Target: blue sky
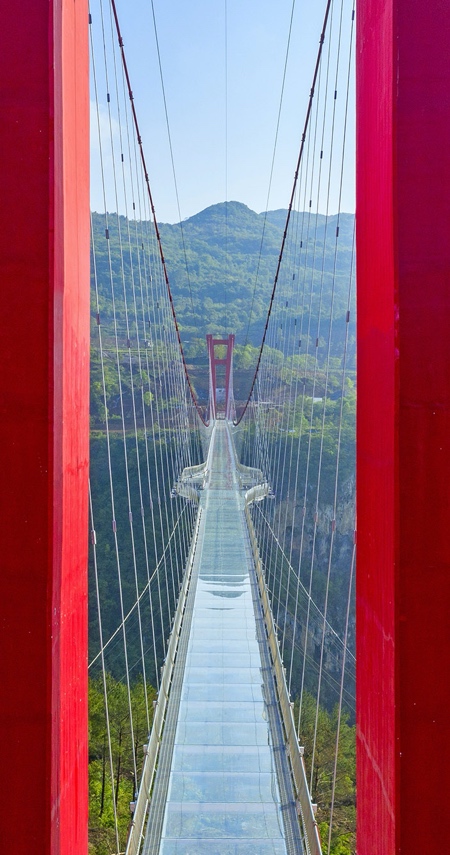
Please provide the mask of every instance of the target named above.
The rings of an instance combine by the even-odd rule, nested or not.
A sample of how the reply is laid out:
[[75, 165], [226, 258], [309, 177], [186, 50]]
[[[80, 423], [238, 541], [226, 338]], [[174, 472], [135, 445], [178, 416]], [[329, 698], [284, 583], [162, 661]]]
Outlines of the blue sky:
[[[154, 0], [170, 127], [182, 218], [186, 218], [208, 206], [227, 199], [241, 201], [257, 212], [265, 210], [292, 6], [292, 0], [162, 0]], [[116, 0], [146, 154], [157, 216], [161, 222], [178, 222], [178, 215], [152, 17], [151, 0]], [[286, 208], [289, 199], [325, 6], [324, 0], [296, 0], [285, 88], [269, 209]], [[348, 159], [342, 204], [344, 211], [354, 210], [353, 168], [354, 146], [354, 117], [352, 106], [349, 127]], [[92, 208], [102, 210], [102, 199], [96, 165], [96, 143], [93, 135]], [[225, 108], [225, 7], [227, 11], [227, 79], [228, 89], [227, 112]], [[225, 158], [225, 120], [228, 115], [227, 154]], [[344, 1], [348, 19], [352, 4]], [[93, 19], [97, 11], [93, 3]]]

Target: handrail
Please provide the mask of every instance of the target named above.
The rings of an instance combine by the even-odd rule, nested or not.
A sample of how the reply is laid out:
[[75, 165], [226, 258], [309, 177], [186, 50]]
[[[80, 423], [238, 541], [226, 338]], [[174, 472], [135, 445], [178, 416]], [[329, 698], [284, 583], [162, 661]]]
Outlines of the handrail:
[[205, 475], [207, 471], [207, 467], [206, 463], [202, 463], [190, 467], [186, 467], [182, 470], [181, 479], [186, 480], [190, 478], [195, 478], [201, 475]]
[[249, 508], [252, 502], [259, 499], [258, 489], [265, 485], [258, 485], [245, 493], [245, 513], [253, 554], [256, 573], [273, 665], [278, 696], [288, 748], [289, 761], [295, 788], [298, 809], [300, 813], [310, 855], [322, 855], [320, 837], [308, 786], [303, 756], [303, 747], [299, 746], [294, 720], [292, 706], [286, 682], [284, 668], [280, 652], [267, 589], [264, 578], [263, 569], [258, 547], [257, 540]]
[[164, 727], [166, 711], [181, 630], [181, 626], [187, 598], [199, 532], [202, 510], [199, 508], [188, 557], [187, 565], [173, 626], [171, 633], [154, 715], [153, 723], [148, 744], [146, 748], [142, 775], [137, 799], [129, 832], [125, 855], [138, 855], [143, 836], [154, 776]]
[[228, 428], [229, 447], [233, 456], [236, 469], [242, 487], [246, 486], [253, 482], [252, 486], [265, 482], [265, 479], [262, 471], [254, 467], [250, 467], [243, 464], [239, 461], [233, 439], [229, 427]]

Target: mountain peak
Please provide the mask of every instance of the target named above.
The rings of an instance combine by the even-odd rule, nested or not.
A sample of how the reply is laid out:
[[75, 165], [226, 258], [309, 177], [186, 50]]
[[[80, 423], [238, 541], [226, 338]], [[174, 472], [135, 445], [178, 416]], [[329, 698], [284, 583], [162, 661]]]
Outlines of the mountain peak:
[[222, 220], [226, 217], [236, 220], [250, 219], [253, 220], [257, 219], [258, 215], [243, 203], [236, 201], [230, 201], [213, 204], [196, 214], [188, 218], [185, 222], [195, 225], [199, 225], [206, 221], [211, 222]]

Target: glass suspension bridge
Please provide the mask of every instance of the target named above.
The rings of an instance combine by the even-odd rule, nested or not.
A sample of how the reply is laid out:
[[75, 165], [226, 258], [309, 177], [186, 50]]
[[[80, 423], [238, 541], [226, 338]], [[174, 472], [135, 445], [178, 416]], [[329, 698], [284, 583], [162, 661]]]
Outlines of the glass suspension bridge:
[[[230, 328], [207, 336], [203, 377], [182, 340], [170, 274], [151, 191], [150, 172], [115, 2], [44, 4], [33, 0], [26, 27], [9, 14], [2, 60], [9, 122], [5, 132], [5, 294], [2, 333], [5, 347], [3, 443], [4, 601], [2, 616], [2, 752], [11, 792], [0, 806], [0, 825], [7, 851], [69, 855], [87, 852], [87, 771], [89, 767], [90, 853], [161, 855], [310, 855], [355, 852], [354, 727], [358, 736], [358, 852], [382, 855], [435, 851], [437, 840], [430, 792], [449, 789], [443, 769], [448, 681], [437, 678], [430, 661], [449, 665], [446, 518], [448, 503], [448, 301], [443, 283], [450, 264], [445, 229], [450, 167], [435, 156], [450, 139], [448, 68], [441, 63], [450, 25], [440, 3], [360, 2], [357, 23], [352, 0], [328, 0], [325, 5], [299, 148], [269, 283], [258, 272], [271, 215], [263, 215], [245, 346], [262, 298], [261, 344], [245, 374], [241, 347]], [[87, 157], [88, 57], [89, 42], [94, 134], [99, 157], [104, 209], [91, 214], [91, 297], [79, 284], [88, 279]], [[358, 709], [355, 692], [355, 516], [356, 241], [361, 298], [359, 307], [358, 500], [359, 506]], [[341, 209], [344, 183], [353, 169], [350, 141], [355, 43], [358, 50], [358, 241], [353, 217]], [[35, 790], [23, 809], [23, 773], [31, 765]], [[88, 488], [88, 351], [91, 355], [90, 479]], [[179, 244], [185, 259], [189, 228], [180, 223]], [[418, 739], [430, 747], [425, 765], [418, 756]], [[418, 231], [416, 209], [427, 211], [427, 223]], [[89, 519], [89, 558], [84, 544]], [[89, 693], [89, 748], [86, 735]]]
[[[326, 4], [291, 197], [269, 289], [263, 341], [248, 382], [247, 399], [234, 400], [233, 335], [208, 339], [207, 390], [199, 397], [180, 335], [163, 243], [155, 218], [146, 161], [115, 4], [90, 6], [91, 67], [97, 119], [94, 125], [103, 173], [104, 213], [92, 215], [92, 375], [99, 391], [91, 459], [91, 643], [90, 675], [105, 716], [100, 745], [91, 743], [91, 812], [111, 816], [110, 851], [192, 855], [320, 853], [320, 823], [328, 852], [341, 833], [342, 757], [339, 752], [341, 721], [355, 716], [354, 651], [354, 388], [355, 384], [354, 217], [340, 211], [343, 182], [352, 165], [348, 152], [347, 125], [352, 96], [354, 9], [351, 2]], [[323, 708], [329, 711], [328, 757], [323, 759]], [[116, 692], [123, 692], [123, 721], [117, 737]], [[99, 845], [106, 823], [93, 821], [92, 843]], [[269, 222], [261, 219], [261, 251]], [[180, 225], [180, 240], [185, 246], [187, 226]], [[354, 835], [353, 815], [344, 834]], [[256, 273], [253, 298], [262, 286]], [[354, 782], [345, 796], [354, 801]]]

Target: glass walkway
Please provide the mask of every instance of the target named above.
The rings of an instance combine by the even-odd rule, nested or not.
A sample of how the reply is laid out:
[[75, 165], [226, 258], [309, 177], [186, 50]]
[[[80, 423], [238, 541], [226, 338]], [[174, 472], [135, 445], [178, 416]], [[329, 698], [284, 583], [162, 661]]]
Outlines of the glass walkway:
[[206, 487], [201, 495], [201, 522], [196, 555], [176, 666], [144, 848], [144, 855], [289, 855], [303, 852], [288, 769], [281, 729], [275, 735], [269, 725], [269, 708], [274, 689], [254, 579], [253, 562], [243, 507], [243, 493], [239, 486], [229, 432], [225, 423], [218, 421], [213, 430]]

